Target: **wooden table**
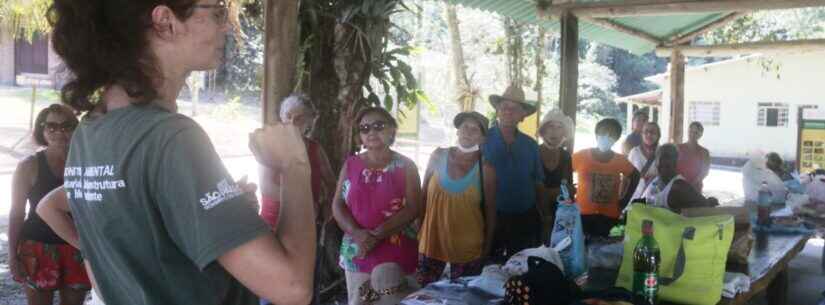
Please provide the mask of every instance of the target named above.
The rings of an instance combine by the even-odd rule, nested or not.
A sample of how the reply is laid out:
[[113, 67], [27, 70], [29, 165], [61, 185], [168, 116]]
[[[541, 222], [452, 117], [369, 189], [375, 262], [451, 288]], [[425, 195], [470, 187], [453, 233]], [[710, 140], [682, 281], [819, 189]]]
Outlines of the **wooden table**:
[[[746, 304], [756, 295], [763, 291], [767, 292], [768, 304], [775, 305], [785, 304], [787, 299], [788, 276], [787, 271], [788, 264], [804, 247], [811, 235], [799, 234], [776, 234], [754, 233], [756, 239], [749, 257], [749, 274], [751, 278], [751, 286], [749, 291], [738, 295], [733, 299], [723, 298], [718, 304], [733, 305]], [[618, 270], [594, 269], [590, 271], [591, 279], [587, 289], [604, 289], [614, 285]], [[659, 304], [671, 304], [663, 302]]]
[[[767, 292], [768, 304], [777, 305], [785, 304], [787, 299], [788, 274], [787, 269], [788, 264], [804, 247], [811, 235], [803, 234], [775, 234], [755, 233], [755, 243], [749, 257], [749, 272], [751, 279], [751, 286], [749, 292], [737, 295], [733, 300], [724, 298], [718, 303], [725, 305], [738, 305], [747, 304], [756, 295], [763, 291]], [[455, 305], [481, 305], [500, 304], [503, 299], [467, 287], [467, 280], [463, 278], [457, 282], [446, 287], [428, 286], [410, 296], [400, 303], [404, 305], [438, 304]], [[618, 270], [602, 269], [590, 269], [590, 280], [585, 290], [599, 290], [609, 288], [614, 286]], [[420, 302], [412, 301], [425, 296], [430, 301]], [[673, 303], [661, 302], [662, 305], [668, 305]]]

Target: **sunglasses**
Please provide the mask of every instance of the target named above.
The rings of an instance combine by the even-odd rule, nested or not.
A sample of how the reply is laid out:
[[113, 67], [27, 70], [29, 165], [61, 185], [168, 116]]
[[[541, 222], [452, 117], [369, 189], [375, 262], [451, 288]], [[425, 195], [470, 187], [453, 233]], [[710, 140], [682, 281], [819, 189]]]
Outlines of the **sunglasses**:
[[49, 122], [44, 122], [42, 125], [47, 132], [54, 133], [60, 131], [65, 133], [68, 132], [72, 132], [75, 128], [77, 124], [73, 122], [70, 121], [66, 121], [61, 123]]
[[387, 123], [382, 121], [377, 121], [370, 124], [360, 124], [358, 127], [359, 132], [362, 134], [369, 134], [373, 129], [377, 132], [379, 132], [383, 131], [386, 127]]
[[208, 9], [212, 9], [214, 18], [216, 23], [222, 25], [227, 22], [229, 13], [229, 9], [225, 1], [220, 1], [215, 4], [197, 4], [193, 5], [193, 8]]

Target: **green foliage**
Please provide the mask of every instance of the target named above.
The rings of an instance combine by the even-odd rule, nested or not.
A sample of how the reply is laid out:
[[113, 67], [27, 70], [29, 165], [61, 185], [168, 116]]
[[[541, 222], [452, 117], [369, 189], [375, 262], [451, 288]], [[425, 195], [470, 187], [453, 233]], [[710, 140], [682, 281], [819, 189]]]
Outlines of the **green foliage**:
[[771, 41], [804, 39], [825, 38], [825, 8], [819, 7], [807, 8], [772, 11], [761, 11], [744, 16], [717, 30], [711, 32], [700, 38], [704, 43], [711, 44], [737, 43], [755, 41]]
[[226, 121], [235, 121], [243, 117], [243, 105], [241, 102], [241, 96], [237, 96], [224, 103], [216, 106], [212, 111], [212, 116], [219, 118]]
[[52, 0], [0, 0], [0, 30], [6, 31], [16, 38], [21, 37], [25, 39], [32, 40], [37, 33], [47, 33], [51, 31], [47, 18], [47, 12]]
[[244, 0], [239, 7], [240, 18], [238, 19], [241, 35], [230, 35], [226, 45], [226, 61], [220, 71], [220, 77], [225, 88], [233, 94], [246, 95], [256, 95], [260, 92], [263, 81], [263, 65], [264, 47], [263, 38], [264, 34], [263, 27], [263, 0]]

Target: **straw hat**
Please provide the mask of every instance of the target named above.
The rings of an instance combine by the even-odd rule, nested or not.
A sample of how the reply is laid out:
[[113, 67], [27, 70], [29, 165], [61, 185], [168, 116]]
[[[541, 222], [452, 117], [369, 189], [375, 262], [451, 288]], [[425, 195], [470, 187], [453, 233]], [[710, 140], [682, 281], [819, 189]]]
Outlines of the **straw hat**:
[[537, 103], [534, 101], [529, 101], [525, 99], [525, 93], [522, 88], [515, 86], [511, 85], [510, 84], [502, 95], [491, 95], [489, 98], [490, 104], [496, 109], [498, 109], [498, 105], [503, 101], [509, 101], [516, 102], [521, 104], [525, 112], [525, 116], [528, 116], [534, 113], [537, 109], [535, 105]]
[[362, 304], [375, 305], [395, 305], [399, 303], [408, 295], [416, 290], [408, 284], [406, 276], [398, 263], [383, 263], [373, 268], [369, 280], [363, 283], [359, 289], [359, 297]]
[[478, 112], [474, 111], [469, 111], [467, 112], [462, 112], [456, 115], [453, 121], [455, 128], [459, 128], [462, 123], [467, 119], [472, 119], [477, 121], [481, 126], [482, 134], [486, 134], [487, 130], [489, 127], [489, 120], [485, 116]]
[[538, 131], [540, 135], [548, 123], [553, 122], [560, 122], [565, 129], [565, 135], [569, 140], [572, 136], [574, 129], [574, 124], [573, 120], [569, 117], [565, 115], [559, 110], [554, 110], [545, 114], [540, 123]]

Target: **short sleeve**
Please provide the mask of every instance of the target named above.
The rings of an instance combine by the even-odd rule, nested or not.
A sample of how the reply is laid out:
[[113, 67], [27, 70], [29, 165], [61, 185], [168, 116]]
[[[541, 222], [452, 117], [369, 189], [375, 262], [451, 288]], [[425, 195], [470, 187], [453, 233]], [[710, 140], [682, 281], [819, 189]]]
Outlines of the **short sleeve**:
[[584, 160], [582, 160], [582, 155], [584, 151], [580, 151], [575, 153], [574, 153], [571, 158], [572, 169], [574, 172], [578, 172], [581, 170], [582, 162], [584, 162]]
[[165, 228], [173, 241], [199, 268], [203, 269], [225, 253], [253, 239], [261, 234], [270, 230], [257, 214], [254, 199], [248, 197], [234, 181], [224, 166], [204, 131], [197, 124], [192, 124], [173, 133], [160, 148], [155, 174], [152, 193], [156, 200]]
[[630, 163], [625, 156], [621, 155], [618, 155], [618, 159], [619, 171], [626, 176], [632, 175], [631, 174], [635, 171], [637, 171], [633, 164]]

